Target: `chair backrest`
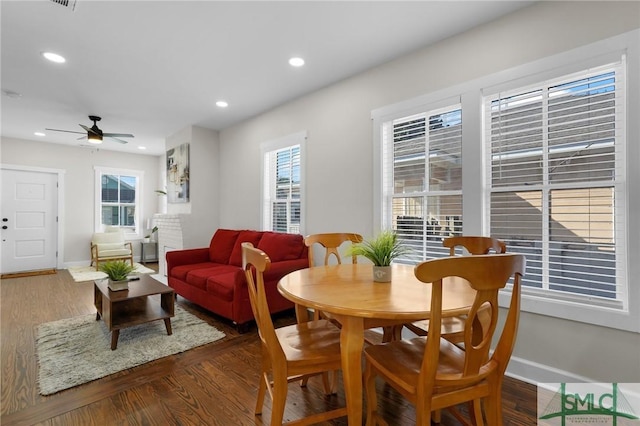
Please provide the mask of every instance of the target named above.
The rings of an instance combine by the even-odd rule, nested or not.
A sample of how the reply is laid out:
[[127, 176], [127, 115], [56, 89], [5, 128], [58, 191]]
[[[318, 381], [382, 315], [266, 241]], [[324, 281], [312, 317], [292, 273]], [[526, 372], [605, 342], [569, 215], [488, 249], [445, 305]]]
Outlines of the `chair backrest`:
[[242, 263], [246, 278], [251, 306], [257, 325], [259, 334], [263, 347], [269, 354], [269, 358], [272, 364], [280, 362], [285, 363], [285, 356], [281, 346], [275, 333], [275, 329], [271, 318], [264, 286], [264, 273], [270, 269], [271, 262], [268, 256], [262, 251], [255, 248], [249, 241], [242, 243]]
[[492, 249], [496, 253], [506, 253], [506, 244], [502, 241], [491, 237], [477, 236], [455, 236], [444, 239], [442, 243], [444, 247], [448, 247], [450, 250], [450, 256], [454, 256], [456, 247], [463, 247], [472, 255], [476, 255], [489, 254]]
[[[491, 255], [459, 256], [429, 260], [415, 266], [415, 275], [421, 282], [432, 283], [432, 290], [430, 326], [420, 376], [421, 386], [428, 386], [423, 389], [432, 389], [434, 385], [470, 385], [478, 382], [492, 373], [503, 374], [509, 361], [516, 339], [520, 308], [520, 288], [526, 265], [525, 256], [518, 254], [489, 254]], [[465, 321], [464, 332], [464, 367], [461, 374], [451, 374], [436, 381], [436, 372], [441, 348], [440, 335], [442, 316], [442, 293], [443, 279], [448, 277], [460, 277], [468, 281], [472, 288], [476, 289], [476, 297]], [[498, 291], [505, 286], [513, 278], [512, 296], [506, 319], [493, 354], [489, 358], [489, 352], [498, 321]], [[474, 328], [478, 323], [477, 317], [480, 311], [487, 316], [487, 310], [490, 316], [489, 326], [482, 329], [482, 338], [479, 342], [474, 339]]]
[[118, 249], [124, 247], [125, 241], [124, 233], [121, 229], [117, 231], [113, 231], [100, 233], [94, 233], [92, 237], [91, 243], [98, 246], [102, 249]]
[[[338, 264], [341, 264], [341, 258], [338, 249], [342, 244], [349, 241], [353, 244], [362, 242], [363, 238], [360, 234], [350, 233], [321, 233], [319, 234], [313, 234], [305, 237], [304, 242], [308, 248], [309, 264], [311, 266], [315, 266], [313, 248], [314, 244], [320, 244], [325, 248], [324, 265], [329, 264], [330, 257], [333, 253]], [[353, 255], [352, 260], [353, 265], [357, 263], [357, 256]]]

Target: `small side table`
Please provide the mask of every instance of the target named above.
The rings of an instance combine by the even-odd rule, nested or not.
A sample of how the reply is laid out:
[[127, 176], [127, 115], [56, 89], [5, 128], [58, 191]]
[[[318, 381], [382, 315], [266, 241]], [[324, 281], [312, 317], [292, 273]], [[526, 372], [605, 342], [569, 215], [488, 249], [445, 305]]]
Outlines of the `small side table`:
[[158, 257], [157, 242], [141, 242], [141, 261], [144, 265], [148, 262], [158, 262]]

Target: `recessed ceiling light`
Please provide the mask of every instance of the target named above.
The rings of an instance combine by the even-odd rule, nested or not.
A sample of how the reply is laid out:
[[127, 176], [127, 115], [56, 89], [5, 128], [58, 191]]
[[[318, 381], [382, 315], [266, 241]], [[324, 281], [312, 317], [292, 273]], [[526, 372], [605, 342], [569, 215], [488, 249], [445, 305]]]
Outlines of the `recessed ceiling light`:
[[65, 63], [66, 59], [62, 56], [58, 54], [51, 52], [43, 52], [42, 55], [43, 57], [52, 62], [59, 63]]
[[41, 137], [47, 136], [46, 135], [46, 134], [42, 132], [34, 132], [34, 135]]
[[293, 57], [289, 59], [289, 64], [292, 66], [296, 67], [300, 67], [304, 65], [305, 63], [304, 59], [303, 59], [299, 57]]
[[145, 150], [148, 149], [144, 146], [139, 146], [138, 149], [141, 150]]
[[219, 108], [224, 108], [228, 107], [228, 103], [225, 101], [221, 100], [216, 102], [216, 106], [221, 107]]

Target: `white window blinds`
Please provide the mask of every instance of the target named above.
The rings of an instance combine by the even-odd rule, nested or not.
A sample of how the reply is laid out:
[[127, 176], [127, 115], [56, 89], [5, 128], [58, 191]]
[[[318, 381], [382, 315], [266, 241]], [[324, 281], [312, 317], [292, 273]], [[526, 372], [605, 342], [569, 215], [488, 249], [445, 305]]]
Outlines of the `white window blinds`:
[[462, 169], [461, 146], [462, 121], [460, 104], [445, 108], [403, 117], [383, 123], [382, 129], [383, 161], [383, 184], [385, 188], [385, 225], [395, 230], [402, 241], [412, 248], [412, 252], [400, 261], [415, 263], [425, 259], [448, 255], [448, 251], [442, 248], [442, 238], [462, 233]]
[[509, 251], [527, 254], [527, 269], [523, 284], [561, 299], [622, 308], [626, 299], [624, 223], [625, 217], [624, 197], [625, 171], [624, 155], [625, 143], [625, 84], [623, 59], [618, 63], [593, 69], [536, 85], [487, 96], [484, 101], [490, 199], [489, 207], [491, 235], [505, 241]]
[[300, 233], [301, 209], [301, 146], [297, 144], [266, 152], [264, 156], [264, 187], [263, 228], [271, 231], [291, 233]]

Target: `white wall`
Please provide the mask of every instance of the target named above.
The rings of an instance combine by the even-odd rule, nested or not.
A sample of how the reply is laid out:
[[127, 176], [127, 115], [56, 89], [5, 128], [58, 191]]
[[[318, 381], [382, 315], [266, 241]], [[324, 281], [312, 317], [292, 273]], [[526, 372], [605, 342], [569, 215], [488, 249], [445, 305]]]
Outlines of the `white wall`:
[[190, 157], [189, 161], [190, 165], [189, 175], [190, 179], [190, 199], [188, 203], [168, 203], [166, 214], [184, 214], [183, 237], [185, 248], [208, 247], [212, 237], [219, 224], [219, 197], [218, 193], [219, 181], [219, 147], [218, 132], [195, 126], [190, 126], [166, 138], [166, 150], [173, 148], [185, 143], [189, 143]]
[[[308, 95], [233, 127], [220, 132], [220, 227], [260, 228], [260, 143], [301, 131], [307, 131], [306, 208], [306, 233], [341, 231], [353, 231], [369, 236], [374, 232], [373, 203], [373, 140], [371, 118], [372, 110], [540, 59], [635, 29], [640, 27], [640, 2], [575, 2], [542, 2], [503, 18]], [[621, 331], [537, 315], [523, 313], [518, 341], [510, 368], [511, 372], [534, 381], [568, 381], [586, 379], [607, 382], [640, 382], [640, 334]]]
[[[57, 144], [8, 138], [0, 139], [1, 161], [4, 164], [65, 170], [64, 204], [63, 209], [65, 227], [63, 235], [59, 236], [64, 242], [64, 257], [61, 262], [66, 266], [89, 264], [90, 258], [89, 242], [94, 231], [95, 178], [94, 166], [140, 170], [144, 172], [144, 186], [142, 190], [141, 216], [144, 221], [158, 211], [158, 197], [153, 191], [158, 188], [158, 159], [154, 156], [132, 154], [89, 148], [73, 147]], [[133, 243], [135, 255], [139, 257], [140, 245]]]

